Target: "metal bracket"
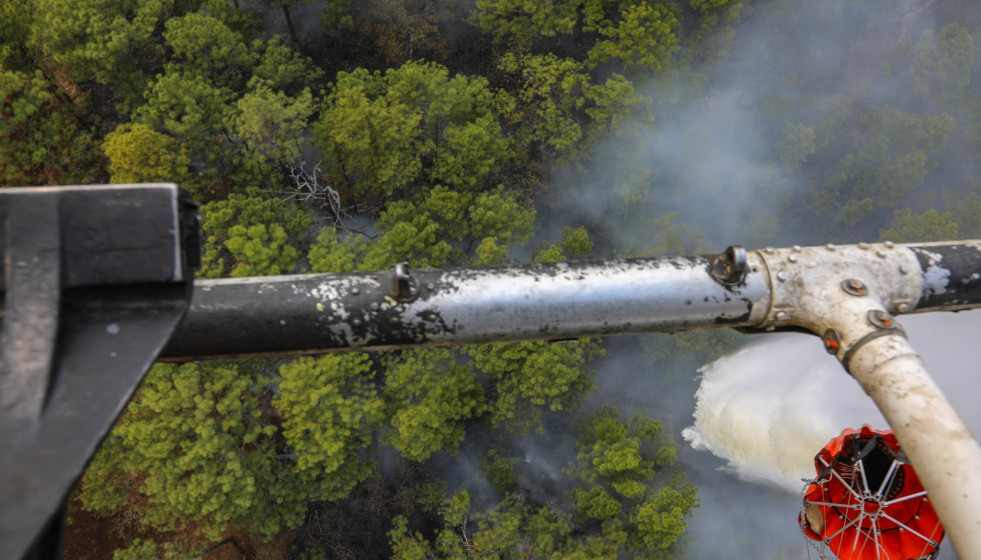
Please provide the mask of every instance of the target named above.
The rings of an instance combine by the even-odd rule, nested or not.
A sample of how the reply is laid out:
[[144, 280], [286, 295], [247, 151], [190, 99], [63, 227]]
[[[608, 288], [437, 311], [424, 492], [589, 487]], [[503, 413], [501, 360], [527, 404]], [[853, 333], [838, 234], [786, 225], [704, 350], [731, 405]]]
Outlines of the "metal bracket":
[[172, 184], [22, 188], [0, 189], [0, 249], [3, 253], [2, 310], [0, 317], [0, 558], [59, 558], [62, 507], [66, 496], [183, 315], [189, 303], [193, 269], [198, 263], [196, 207]]
[[416, 299], [418, 293], [418, 289], [415, 282], [410, 274], [407, 262], [402, 262], [395, 265], [388, 293], [390, 297], [400, 303], [410, 303]]
[[740, 246], [729, 246], [723, 254], [714, 259], [712, 263], [712, 274], [716, 279], [725, 284], [737, 284], [745, 278], [747, 271], [747, 254], [744, 248]]

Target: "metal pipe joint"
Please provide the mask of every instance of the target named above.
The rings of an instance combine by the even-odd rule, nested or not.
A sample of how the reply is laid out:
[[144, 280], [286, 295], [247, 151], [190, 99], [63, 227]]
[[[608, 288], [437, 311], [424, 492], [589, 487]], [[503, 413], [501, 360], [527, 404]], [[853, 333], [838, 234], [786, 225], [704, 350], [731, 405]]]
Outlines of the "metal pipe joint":
[[981, 544], [981, 448], [967, 426], [931, 378], [893, 314], [942, 309], [956, 310], [977, 306], [981, 248], [976, 242], [906, 246], [889, 243], [840, 247], [834, 246], [764, 250], [758, 253], [769, 274], [771, 300], [765, 321], [758, 326], [766, 330], [798, 326], [820, 335], [828, 352], [835, 355], [875, 402], [891, 426], [928, 492], [960, 558], [979, 558]]
[[907, 313], [916, 307], [922, 292], [922, 275], [913, 273], [920, 268], [915, 254], [906, 247], [887, 242], [882, 244], [863, 244], [842, 246], [770, 248], [757, 252], [769, 278], [770, 302], [765, 320], [756, 327], [767, 331], [780, 328], [800, 327], [821, 336], [828, 351], [838, 357], [845, 365], [857, 347], [874, 338], [891, 334], [902, 334], [902, 329], [894, 319], [892, 314]]

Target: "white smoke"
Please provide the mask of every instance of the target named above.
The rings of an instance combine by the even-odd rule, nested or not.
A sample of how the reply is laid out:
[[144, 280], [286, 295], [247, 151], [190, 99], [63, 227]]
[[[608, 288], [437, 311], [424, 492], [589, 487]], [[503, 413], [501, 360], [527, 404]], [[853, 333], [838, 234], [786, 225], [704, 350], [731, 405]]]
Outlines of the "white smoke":
[[[776, 334], [701, 369], [701, 384], [696, 394], [695, 423], [682, 433], [694, 448], [707, 450], [728, 462], [728, 467], [744, 479], [769, 483], [796, 492], [801, 488], [801, 479], [814, 475], [813, 458], [817, 451], [844, 428], [868, 423], [877, 428], [889, 428], [872, 401], [834, 358], [826, 353], [817, 337], [800, 334]], [[914, 347], [923, 358], [931, 375], [976, 435], [981, 433], [981, 408], [976, 406], [981, 366], [975, 357], [978, 334], [981, 330], [981, 311], [956, 313], [934, 313], [903, 318], [902, 322]]]

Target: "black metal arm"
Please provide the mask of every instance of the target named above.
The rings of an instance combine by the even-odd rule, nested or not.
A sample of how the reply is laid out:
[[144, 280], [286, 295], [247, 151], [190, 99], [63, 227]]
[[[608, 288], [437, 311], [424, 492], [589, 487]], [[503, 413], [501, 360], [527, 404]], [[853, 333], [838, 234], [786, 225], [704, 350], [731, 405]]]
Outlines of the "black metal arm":
[[14, 188], [0, 190], [0, 250], [4, 251], [0, 331], [0, 558], [60, 558], [60, 537], [65, 497], [186, 311], [191, 292], [193, 268], [198, 265], [196, 205], [184, 198], [174, 184], [101, 187]]

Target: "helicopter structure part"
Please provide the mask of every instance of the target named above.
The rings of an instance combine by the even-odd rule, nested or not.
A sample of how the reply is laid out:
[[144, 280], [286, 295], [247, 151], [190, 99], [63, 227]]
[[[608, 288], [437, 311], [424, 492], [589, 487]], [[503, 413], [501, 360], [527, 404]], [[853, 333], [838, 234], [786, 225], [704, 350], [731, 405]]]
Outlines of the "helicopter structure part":
[[[723, 254], [492, 267], [411, 270], [402, 262], [391, 271], [339, 274], [314, 274], [196, 281], [191, 309], [160, 356], [165, 362], [240, 356], [316, 353], [525, 340], [561, 339], [640, 332], [666, 332], [731, 326], [749, 332], [804, 330], [822, 335], [831, 328], [839, 338], [844, 329], [837, 321], [866, 323], [872, 308], [889, 322], [894, 315], [932, 311], [953, 311], [981, 306], [981, 242], [906, 245], [884, 244], [775, 249], [747, 252], [734, 246]], [[860, 317], [835, 318], [838, 303], [853, 282], [861, 292]], [[933, 260], [922, 269], [919, 255], [957, 255]], [[860, 346], [850, 339], [840, 342], [854, 353]], [[820, 315], [802, 310], [803, 305], [821, 307]], [[817, 294], [801, 299], [803, 291]]]
[[835, 355], [880, 409], [914, 466], [960, 558], [977, 558], [981, 547], [981, 470], [981, 446], [929, 374], [894, 315], [937, 310], [955, 311], [977, 307], [981, 292], [981, 242], [970, 242], [899, 245], [890, 243], [763, 250], [761, 254], [771, 278], [772, 306], [761, 328], [798, 327], [821, 336], [828, 351]]
[[[223, 356], [292, 353], [317, 353], [359, 349], [374, 350], [412, 346], [432, 346], [539, 339], [565, 339], [583, 336], [745, 325], [763, 321], [767, 307], [766, 278], [757, 273], [734, 283], [723, 283], [714, 278], [712, 255], [579, 263], [560, 263], [491, 268], [409, 270], [403, 263], [392, 272], [207, 280], [197, 282], [191, 311], [162, 354], [162, 359], [175, 361]], [[402, 297], [394, 296], [393, 286], [401, 286]]]
[[197, 209], [173, 183], [103, 187], [76, 187], [0, 189], [0, 248], [3, 252], [0, 327], [0, 533], [0, 558], [60, 558], [60, 541], [66, 496], [188, 307], [197, 252]]

